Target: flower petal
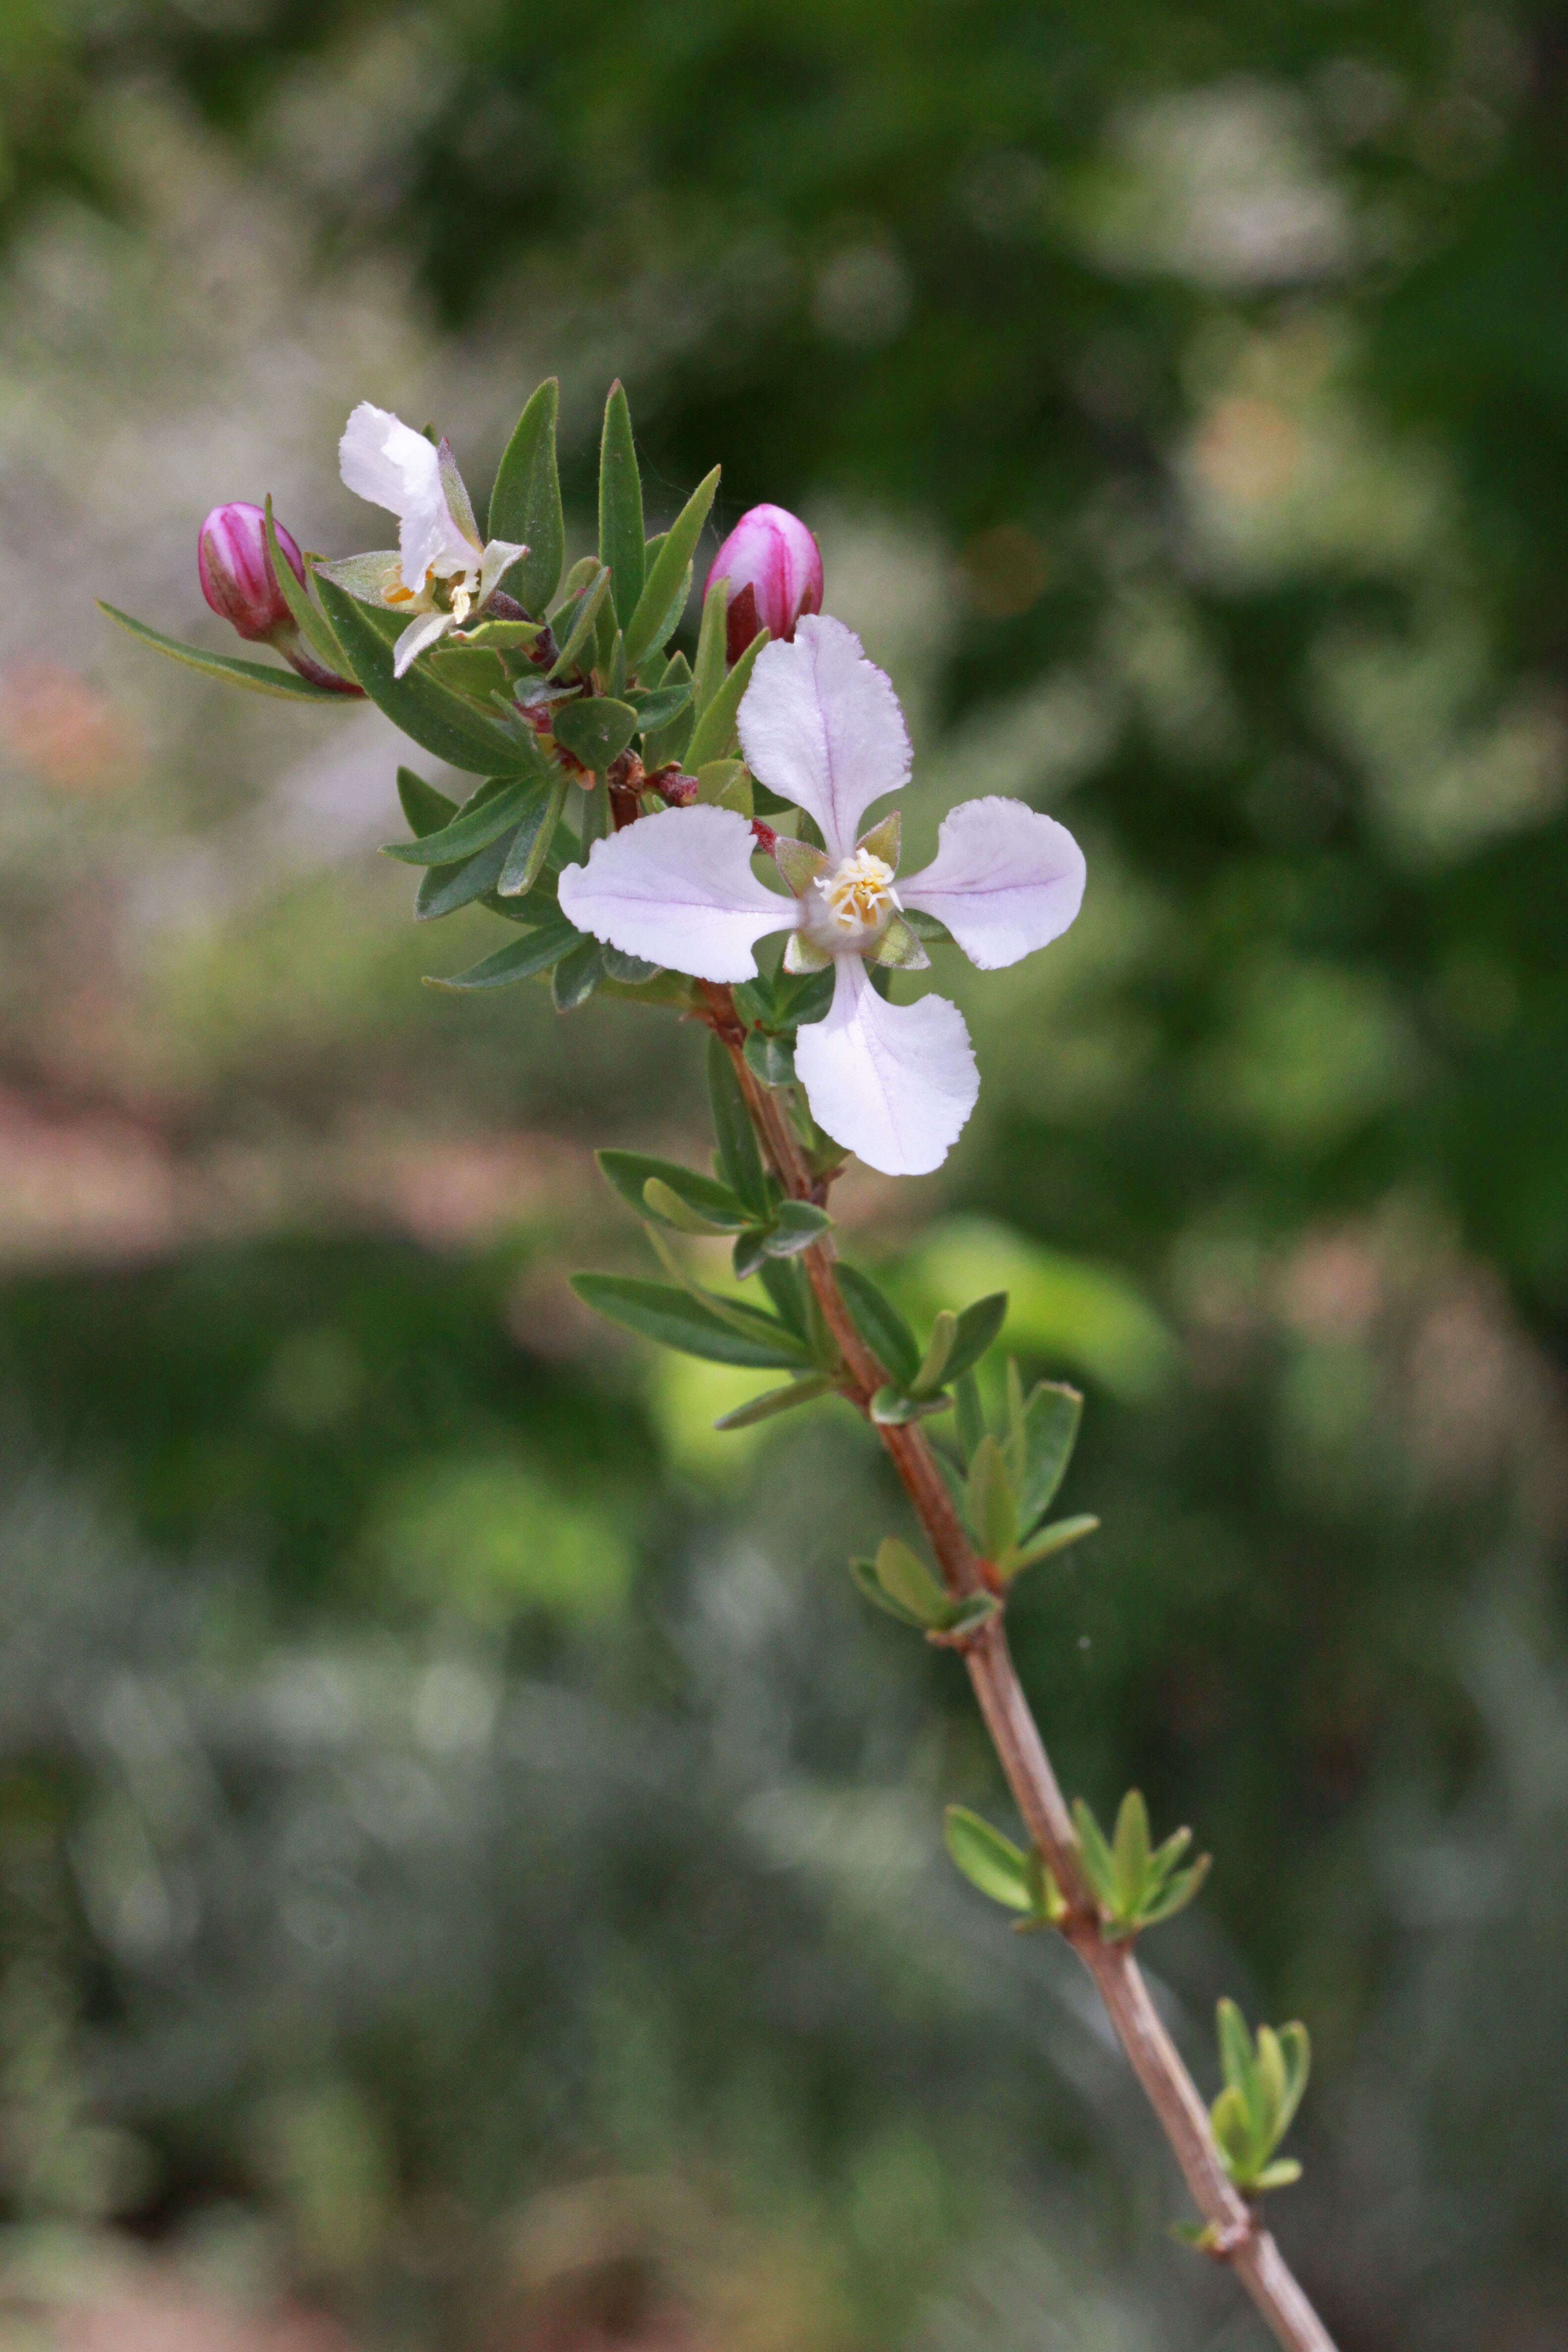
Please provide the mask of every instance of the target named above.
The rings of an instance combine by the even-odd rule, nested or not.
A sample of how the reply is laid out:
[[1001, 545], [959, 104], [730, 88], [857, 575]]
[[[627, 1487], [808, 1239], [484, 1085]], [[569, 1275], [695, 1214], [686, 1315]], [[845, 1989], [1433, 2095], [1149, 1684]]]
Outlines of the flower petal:
[[402, 677], [418, 656], [455, 626], [454, 615], [450, 612], [428, 611], [411, 621], [396, 640], [394, 651], [394, 678]]
[[940, 919], [974, 964], [984, 970], [1003, 968], [1056, 939], [1072, 923], [1080, 907], [1085, 883], [1085, 860], [1078, 844], [1064, 826], [1014, 798], [993, 795], [960, 804], [941, 824], [937, 857], [929, 866], [898, 885], [902, 904]]
[[749, 824], [736, 812], [700, 803], [642, 819], [592, 845], [587, 866], [568, 866], [558, 878], [561, 908], [577, 927], [625, 952], [710, 982], [735, 982], [757, 976], [753, 942], [769, 933], [795, 927], [798, 903], [768, 890], [752, 873], [752, 836]]
[[793, 642], [774, 641], [762, 650], [739, 709], [741, 745], [752, 772], [765, 786], [805, 810], [820, 826], [829, 854], [837, 862], [853, 850], [860, 815], [870, 803], [901, 787], [910, 773], [911, 749], [898, 700], [889, 678], [865, 657], [858, 637], [830, 616], [805, 615], [798, 623]]
[[468, 541], [450, 510], [442, 482], [440, 456], [430, 443], [392, 414], [363, 402], [351, 415], [340, 445], [340, 470], [346, 488], [399, 516], [402, 578], [407, 589], [417, 591], [433, 567], [445, 575], [472, 567], [478, 548]]
[[956, 1006], [931, 995], [904, 1006], [892, 1005], [878, 994], [858, 955], [838, 958], [834, 1003], [826, 1019], [798, 1030], [795, 1063], [816, 1122], [872, 1168], [892, 1175], [924, 1173], [940, 1165], [970, 1116], [978, 1094], [978, 1074], [965, 1024]]

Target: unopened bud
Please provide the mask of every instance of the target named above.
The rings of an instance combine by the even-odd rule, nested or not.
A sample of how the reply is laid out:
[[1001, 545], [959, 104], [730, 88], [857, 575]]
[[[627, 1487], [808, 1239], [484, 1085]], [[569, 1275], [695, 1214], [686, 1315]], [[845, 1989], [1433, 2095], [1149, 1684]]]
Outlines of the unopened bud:
[[814, 535], [797, 517], [776, 506], [763, 503], [747, 511], [723, 542], [707, 577], [704, 594], [710, 593], [720, 580], [728, 580], [727, 654], [731, 665], [762, 629], [774, 639], [792, 640], [800, 617], [821, 610], [825, 580], [820, 551]]
[[[212, 509], [202, 526], [198, 541], [198, 566], [202, 590], [210, 607], [248, 641], [268, 641], [293, 629], [292, 619], [275, 577], [266, 538], [264, 509], [249, 502], [233, 502]], [[307, 579], [302, 556], [289, 534], [280, 526], [275, 526], [278, 543], [303, 588]]]

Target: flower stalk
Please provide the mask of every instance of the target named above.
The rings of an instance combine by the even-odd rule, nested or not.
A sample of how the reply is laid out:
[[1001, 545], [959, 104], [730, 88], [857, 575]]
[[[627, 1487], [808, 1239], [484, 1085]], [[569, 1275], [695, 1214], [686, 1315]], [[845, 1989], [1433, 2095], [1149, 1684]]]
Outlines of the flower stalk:
[[[1076, 1827], [1011, 1657], [1003, 1611], [996, 1610], [968, 1633], [942, 1637], [961, 1653], [984, 1723], [1022, 1820], [1066, 1905], [1058, 1927], [1094, 1979], [1118, 2039], [1153, 2110], [1204, 2220], [1203, 2249], [1232, 2268], [1286, 2352], [1335, 2352], [1332, 2339], [1251, 2204], [1234, 2185], [1215, 2141], [1205, 2104], [1155, 2007], [1130, 1941], [1105, 1941], [1098, 1906], [1084, 1870]], [[887, 1381], [843, 1301], [831, 1234], [825, 1234], [804, 1251], [801, 1261], [847, 1370], [840, 1391], [876, 1428], [924, 1530], [950, 1595], [961, 1599], [987, 1592], [993, 1583], [961, 1520], [928, 1442], [918, 1425], [879, 1425], [870, 1415], [871, 1398]], [[769, 1168], [789, 1198], [826, 1207], [833, 1177], [812, 1174], [774, 1092], [760, 1084], [744, 1057], [745, 1029], [726, 987], [704, 984], [704, 1016], [726, 1046]]]

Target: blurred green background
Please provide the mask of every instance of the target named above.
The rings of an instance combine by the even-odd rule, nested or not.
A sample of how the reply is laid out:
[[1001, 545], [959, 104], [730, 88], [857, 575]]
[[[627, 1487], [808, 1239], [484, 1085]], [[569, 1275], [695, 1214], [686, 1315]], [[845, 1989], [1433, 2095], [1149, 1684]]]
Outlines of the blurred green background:
[[479, 488], [524, 396], [561, 376], [570, 520], [581, 545], [609, 379], [626, 380], [652, 522], [723, 463], [718, 524], [774, 499], [821, 534], [828, 602], [904, 694], [917, 743], [916, 850], [957, 798], [1016, 792], [1085, 842], [1090, 894], [1048, 954], [958, 983], [984, 1072], [980, 1108], [939, 1178], [844, 1188], [850, 1244], [930, 1307], [1003, 1281], [1029, 1370], [1079, 1379], [1088, 1433], [1064, 1499], [1105, 1530], [1039, 1572], [1013, 1612], [1021, 1666], [1068, 1787], [1104, 1814], [1138, 1783], [1218, 1860], [1200, 1907], [1151, 1939], [1160, 1994], [1207, 2091], [1216, 1994], [1310, 2024], [1318, 2058], [1278, 2229], [1346, 2352], [1546, 2352], [1568, 2340], [1568, 31], [1559, 11], [1407, 0], [8, 0], [0, 16], [0, 2343], [7, 2352], [1257, 2352], [1264, 2338], [1228, 2281], [1168, 2243], [1181, 2188], [1066, 1952], [1016, 1937], [947, 1869], [938, 1819], [958, 1799], [1008, 1811], [952, 1662], [862, 1610], [842, 1571], [901, 1521], [874, 1445], [833, 1409], [776, 1436], [720, 1440], [724, 1377], [623, 1344], [574, 1307], [563, 1273], [640, 1246], [593, 1174], [596, 1143], [700, 1149], [700, 1055], [668, 1017], [529, 988], [475, 1003], [419, 986], [492, 945], [482, 914], [433, 932], [375, 845], [397, 832], [395, 738], [374, 712], [293, 710], [237, 697], [113, 639], [99, 593], [179, 635], [225, 642], [199, 599], [194, 538], [218, 499], [270, 493], [303, 544], [340, 554], [384, 535], [336, 481], [335, 442], [366, 397], [449, 434]]

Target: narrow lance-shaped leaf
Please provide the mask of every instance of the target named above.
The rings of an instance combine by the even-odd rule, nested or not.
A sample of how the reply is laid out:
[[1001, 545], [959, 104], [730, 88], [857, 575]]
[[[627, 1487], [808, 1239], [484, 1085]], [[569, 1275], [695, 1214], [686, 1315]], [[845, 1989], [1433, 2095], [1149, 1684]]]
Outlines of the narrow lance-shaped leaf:
[[1016, 1505], [1003, 1452], [995, 1439], [987, 1433], [977, 1444], [970, 1465], [967, 1495], [970, 1528], [985, 1559], [994, 1561], [1005, 1558], [1017, 1533]]
[[531, 615], [543, 614], [560, 581], [564, 548], [564, 526], [556, 457], [556, 433], [559, 391], [557, 380], [551, 378], [540, 385], [526, 404], [501, 458], [490, 500], [489, 527], [491, 536], [525, 545], [529, 551], [510, 574], [511, 592]]
[[1008, 1297], [1005, 1291], [987, 1296], [963, 1309], [958, 1318], [954, 1340], [942, 1375], [943, 1384], [950, 1383], [977, 1364], [1000, 1333], [1007, 1314]]
[[735, 740], [737, 713], [759, 654], [769, 638], [763, 630], [752, 641], [697, 719], [682, 759], [696, 770], [708, 761], [729, 754]]
[[530, 931], [455, 976], [426, 976], [426, 985], [444, 991], [461, 992], [490, 989], [518, 983], [554, 966], [578, 941], [580, 935], [565, 921]]
[[405, 863], [425, 866], [451, 865], [486, 847], [516, 824], [532, 799], [542, 799], [549, 789], [531, 782], [507, 782], [500, 789], [476, 800], [445, 827], [410, 842], [384, 845], [383, 854]]
[[[559, 653], [549, 673], [550, 679], [566, 677], [579, 667], [591, 666], [590, 649], [594, 644], [600, 613], [610, 593], [610, 572], [603, 567], [596, 571], [571, 616], [563, 614], [557, 628]], [[565, 626], [566, 635], [561, 637], [561, 625]]]
[[466, 698], [443, 686], [417, 663], [399, 680], [393, 677], [393, 648], [382, 628], [376, 626], [367, 607], [318, 571], [316, 580], [322, 605], [357, 679], [395, 725], [432, 754], [462, 770], [485, 774], [522, 770], [525, 759], [506, 730], [482, 716]]
[[716, 1229], [736, 1231], [748, 1223], [746, 1208], [731, 1187], [680, 1165], [657, 1157], [629, 1151], [605, 1150], [596, 1155], [601, 1172], [621, 1198], [641, 1216], [651, 1213], [647, 1189], [650, 1181], [660, 1184]]
[[694, 703], [699, 715], [713, 698], [726, 675], [728, 580], [721, 580], [705, 595], [693, 673]]
[[402, 808], [411, 829], [417, 837], [437, 832], [457, 815], [458, 804], [407, 767], [400, 765], [396, 772], [396, 786]]
[[253, 691], [280, 696], [285, 698], [342, 704], [344, 698], [332, 689], [302, 677], [290, 669], [205, 652], [173, 639], [100, 599], [99, 609], [134, 637], [173, 659], [205, 675]]
[[944, 1840], [951, 1857], [963, 1874], [984, 1895], [1012, 1910], [1025, 1913], [1035, 1907], [1026, 1854], [981, 1817], [965, 1807], [950, 1804], [943, 1815]]
[[747, 1206], [762, 1216], [767, 1216], [770, 1206], [755, 1131], [728, 1051], [716, 1033], [710, 1037], [708, 1055], [709, 1089], [721, 1174]]
[[634, 671], [655, 640], [656, 634], [685, 577], [718, 486], [721, 468], [715, 467], [700, 483], [665, 537], [647, 573], [637, 606], [626, 626], [626, 659], [628, 671]]
[[590, 1307], [627, 1328], [660, 1344], [705, 1360], [745, 1368], [793, 1370], [801, 1360], [800, 1352], [787, 1344], [789, 1335], [781, 1333], [777, 1341], [769, 1336], [763, 1318], [754, 1337], [711, 1315], [682, 1288], [637, 1278], [587, 1274], [573, 1277], [573, 1288]]
[[1067, 1384], [1045, 1382], [1036, 1387], [1024, 1408], [1024, 1473], [1020, 1491], [1020, 1525], [1027, 1531], [1050, 1506], [1059, 1487], [1074, 1450], [1082, 1414], [1082, 1394]]
[[557, 825], [564, 809], [567, 788], [565, 778], [558, 776], [544, 787], [525, 807], [496, 886], [502, 898], [520, 898], [533, 887], [548, 858]]
[[724, 1415], [712, 1424], [717, 1431], [729, 1432], [749, 1427], [816, 1401], [833, 1391], [833, 1382], [826, 1374], [816, 1373], [805, 1375], [784, 1387], [769, 1391]]
[[840, 1290], [850, 1315], [866, 1345], [889, 1371], [897, 1386], [908, 1390], [915, 1380], [921, 1356], [913, 1334], [903, 1317], [871, 1279], [853, 1265], [842, 1265], [837, 1269]]
[[599, 560], [610, 569], [615, 613], [623, 629], [630, 621], [638, 604], [644, 584], [645, 533], [641, 487], [628, 405], [623, 387], [618, 381], [612, 386], [606, 404], [601, 446], [599, 492]]

